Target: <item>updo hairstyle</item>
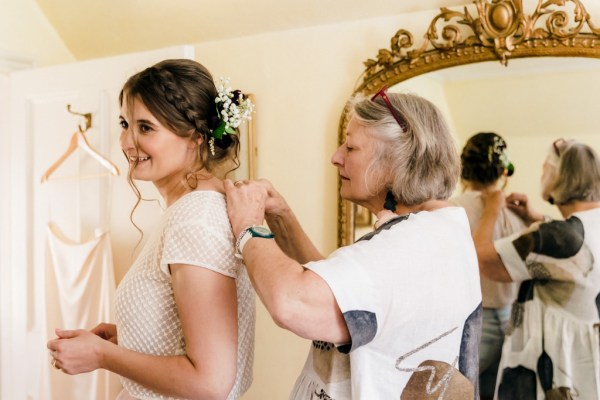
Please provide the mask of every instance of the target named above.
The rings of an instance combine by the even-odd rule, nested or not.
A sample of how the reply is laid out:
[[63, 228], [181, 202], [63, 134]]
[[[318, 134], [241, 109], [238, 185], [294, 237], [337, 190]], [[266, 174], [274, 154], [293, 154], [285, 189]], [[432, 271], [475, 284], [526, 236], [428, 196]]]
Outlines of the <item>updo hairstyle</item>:
[[234, 163], [238, 167], [239, 139], [238, 135], [223, 135], [221, 139], [214, 139], [214, 155], [209, 148], [209, 142], [212, 130], [218, 126], [219, 122], [215, 101], [217, 90], [210, 72], [202, 65], [195, 61], [187, 59], [173, 59], [160, 62], [130, 77], [125, 84], [120, 94], [120, 105], [125, 98], [131, 107], [135, 100], [141, 101], [145, 106], [163, 125], [167, 127], [180, 137], [187, 138], [195, 142], [201, 135], [204, 139], [197, 149], [194, 167], [188, 172], [188, 177], [203, 168], [212, 173], [222, 162], [233, 159]]
[[504, 139], [498, 134], [491, 132], [481, 132], [471, 137], [467, 142], [462, 150], [461, 157], [462, 168], [461, 175], [462, 180], [475, 183], [482, 185], [489, 185], [494, 183], [501, 177], [505, 175], [510, 177], [514, 172], [514, 167], [508, 158], [506, 151], [507, 145]]

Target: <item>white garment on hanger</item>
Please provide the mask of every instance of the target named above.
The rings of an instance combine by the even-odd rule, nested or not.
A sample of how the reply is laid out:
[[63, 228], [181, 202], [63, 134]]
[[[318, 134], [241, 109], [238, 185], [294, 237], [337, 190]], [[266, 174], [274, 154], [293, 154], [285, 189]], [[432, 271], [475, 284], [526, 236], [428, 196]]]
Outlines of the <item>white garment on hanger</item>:
[[[54, 328], [69, 329], [91, 329], [101, 322], [113, 322], [113, 302], [115, 287], [115, 279], [111, 246], [108, 232], [97, 231], [95, 237], [88, 241], [78, 242], [67, 238], [54, 223], [50, 222], [47, 228], [47, 239], [45, 252], [46, 276], [45, 296], [47, 327], [47, 339], [56, 338]], [[50, 399], [71, 400], [91, 399], [96, 400], [112, 400], [113, 395], [109, 383], [109, 371], [97, 370], [91, 373], [75, 375], [69, 375], [53, 368], [48, 361], [46, 366], [50, 392]]]

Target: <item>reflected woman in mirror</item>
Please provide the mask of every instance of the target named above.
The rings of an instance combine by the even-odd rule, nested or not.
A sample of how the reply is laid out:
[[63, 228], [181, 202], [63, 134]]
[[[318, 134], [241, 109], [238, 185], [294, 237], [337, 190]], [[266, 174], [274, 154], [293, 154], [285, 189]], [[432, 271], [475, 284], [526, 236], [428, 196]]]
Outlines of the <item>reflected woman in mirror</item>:
[[192, 60], [165, 60], [129, 78], [120, 95], [121, 147], [129, 163], [129, 181], [140, 201], [142, 197], [133, 180], [152, 181], [163, 198], [166, 208], [153, 234], [149, 237], [136, 260], [118, 286], [115, 300], [116, 324], [102, 324], [91, 330], [56, 330], [58, 338], [48, 343], [55, 367], [68, 374], [77, 374], [103, 368], [120, 375], [124, 389], [117, 399], [237, 399], [249, 386], [252, 379], [255, 309], [255, 297], [246, 271], [234, 252], [234, 237], [227, 217], [223, 182], [216, 173], [220, 165], [237, 160], [238, 137], [236, 128], [252, 106], [238, 92], [231, 91], [226, 81], [218, 90], [211, 75], [205, 67]]
[[[350, 120], [347, 126], [346, 140], [331, 157], [340, 175], [342, 197], [364, 207], [377, 216], [376, 228], [352, 245], [338, 249], [326, 258], [313, 245], [285, 200], [268, 181], [226, 183], [228, 212], [237, 241], [238, 251], [243, 258], [258, 294], [276, 323], [285, 329], [313, 341], [306, 364], [291, 394], [291, 399], [419, 399], [423, 398], [478, 399], [478, 350], [481, 325], [481, 295], [476, 257], [467, 217], [462, 208], [452, 206], [447, 200], [454, 190], [460, 171], [459, 157], [444, 118], [432, 103], [416, 95], [387, 93], [384, 88], [371, 99], [359, 95], [349, 101]], [[274, 235], [266, 228], [260, 226], [265, 218]]]
[[[547, 220], [530, 208], [526, 195], [513, 194], [505, 198], [500, 190], [485, 197], [485, 208], [479, 225], [474, 234], [481, 274], [490, 279], [502, 282], [515, 282], [520, 284], [517, 301], [513, 305], [511, 320], [506, 336], [498, 376], [496, 395], [498, 399], [600, 399], [600, 346], [599, 341], [600, 283], [600, 159], [593, 149], [582, 143], [560, 139], [551, 145], [543, 167], [542, 182], [542, 197], [557, 207], [565, 220]], [[531, 225], [524, 231], [494, 242], [493, 235], [498, 217], [505, 206], [516, 212]]]
[[[468, 139], [461, 153], [461, 162], [462, 166], [461, 179], [465, 192], [449, 200], [453, 203], [464, 208], [467, 214], [472, 233], [474, 232], [483, 213], [484, 205], [482, 197], [504, 187], [515, 170], [507, 155], [507, 145], [502, 137], [492, 132], [481, 132]], [[516, 298], [518, 287], [516, 283], [495, 282], [486, 278], [482, 274], [480, 278], [483, 300], [483, 311], [482, 315], [483, 325], [481, 338], [479, 367], [480, 375], [480, 395], [482, 400], [493, 398], [497, 374], [504, 340], [504, 335], [510, 316], [511, 304]], [[504, 207], [499, 214], [494, 227], [493, 238], [498, 239], [523, 230], [527, 225], [514, 211]]]

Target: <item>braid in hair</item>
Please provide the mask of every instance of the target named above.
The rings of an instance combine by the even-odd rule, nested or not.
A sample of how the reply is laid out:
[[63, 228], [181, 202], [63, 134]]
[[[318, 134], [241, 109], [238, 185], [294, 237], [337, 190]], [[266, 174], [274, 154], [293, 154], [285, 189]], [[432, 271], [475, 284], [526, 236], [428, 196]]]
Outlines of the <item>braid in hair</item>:
[[187, 120], [192, 125], [193, 125], [196, 131], [205, 136], [209, 135], [210, 132], [208, 127], [207, 120], [203, 119], [198, 111], [193, 106], [188, 99], [189, 94], [184, 87], [180, 85], [170, 70], [166, 68], [159, 69], [155, 67], [151, 67], [152, 73], [154, 73], [157, 78], [157, 83], [164, 94], [166, 100], [176, 108]]
[[[224, 163], [231, 162], [234, 170], [238, 166], [239, 140], [238, 135], [227, 135], [221, 140], [214, 140], [215, 153], [209, 152], [209, 143], [213, 129], [217, 127], [219, 123], [215, 101], [218, 93], [211, 75], [205, 67], [195, 61], [186, 59], [176, 59], [163, 61], [130, 77], [125, 84], [119, 96], [120, 105], [127, 101], [129, 110], [133, 109], [133, 101], [140, 101], [148, 110], [155, 117], [166, 127], [179, 137], [186, 138], [195, 143], [202, 137], [197, 149], [195, 162], [186, 174], [184, 183], [192, 189], [197, 187], [200, 171], [204, 169], [211, 173]], [[127, 179], [138, 199], [131, 212], [130, 219], [134, 226], [143, 234], [133, 220], [133, 215], [142, 198], [141, 193], [132, 178], [132, 167]]]
[[179, 60], [165, 60], [131, 77], [126, 84], [123, 90], [130, 100], [138, 97], [153, 115], [164, 125], [168, 127], [176, 134], [181, 137], [188, 137], [195, 141], [202, 135], [202, 140], [197, 153], [197, 160], [199, 165], [191, 174], [203, 168], [211, 172], [223, 162], [232, 161], [235, 166], [239, 165], [237, 158], [239, 150], [239, 138], [235, 135], [227, 135], [219, 139], [214, 139], [214, 155], [209, 150], [208, 145], [212, 130], [216, 128], [219, 122], [215, 101], [217, 91], [212, 77], [208, 70], [200, 64], [192, 60], [181, 59]]

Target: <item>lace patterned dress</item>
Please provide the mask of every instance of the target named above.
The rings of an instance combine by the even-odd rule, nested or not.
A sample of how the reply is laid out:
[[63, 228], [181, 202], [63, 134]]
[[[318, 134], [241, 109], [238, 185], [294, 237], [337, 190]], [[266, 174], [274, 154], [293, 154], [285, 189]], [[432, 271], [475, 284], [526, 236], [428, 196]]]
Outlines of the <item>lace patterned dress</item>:
[[[215, 191], [194, 191], [185, 195], [167, 209], [161, 219], [157, 228], [120, 284], [116, 293], [116, 313], [119, 345], [132, 350], [148, 354], [164, 356], [185, 354], [184, 338], [173, 294], [168, 264], [183, 263], [209, 269], [236, 279], [238, 310], [238, 355], [236, 380], [228, 399], [238, 399], [251, 385], [254, 344], [255, 310], [254, 292], [243, 264], [234, 255], [234, 240], [226, 210], [225, 196]], [[122, 384], [131, 397], [138, 399], [170, 399], [123, 377]]]

